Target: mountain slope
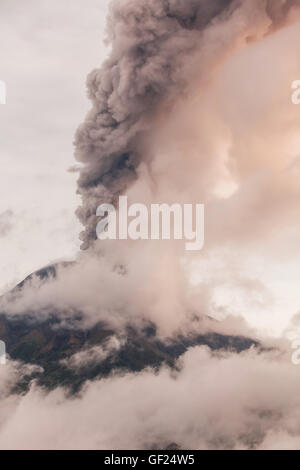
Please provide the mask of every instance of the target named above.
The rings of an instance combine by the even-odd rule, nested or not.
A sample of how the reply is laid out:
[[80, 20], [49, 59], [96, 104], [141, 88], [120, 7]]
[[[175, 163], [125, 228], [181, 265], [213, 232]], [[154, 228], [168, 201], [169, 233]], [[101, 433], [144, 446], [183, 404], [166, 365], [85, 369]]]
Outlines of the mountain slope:
[[[7, 352], [11, 359], [40, 366], [44, 372], [36, 373], [35, 377], [40, 384], [50, 389], [60, 386], [68, 387], [71, 391], [76, 392], [86, 381], [108, 376], [112, 371], [122, 372], [126, 371], [137, 372], [147, 367], [159, 368], [163, 364], [174, 367], [176, 360], [190, 348], [199, 345], [205, 345], [214, 350], [232, 350], [239, 352], [246, 350], [253, 346], [258, 346], [257, 342], [249, 338], [234, 336], [228, 336], [215, 333], [185, 337], [178, 337], [167, 343], [162, 343], [156, 336], [155, 328], [151, 325], [141, 333], [129, 326], [121, 338], [103, 324], [99, 323], [86, 330], [79, 327], [76, 323], [62, 326], [59, 312], [53, 312], [51, 316], [44, 319], [37, 320], [33, 315], [8, 315], [3, 311], [0, 315], [0, 337], [6, 344]], [[34, 275], [44, 280], [51, 276], [56, 276], [56, 265], [42, 269], [30, 276], [17, 286], [14, 290], [20, 290]], [[19, 383], [19, 390], [25, 390], [32, 377], [27, 377]]]

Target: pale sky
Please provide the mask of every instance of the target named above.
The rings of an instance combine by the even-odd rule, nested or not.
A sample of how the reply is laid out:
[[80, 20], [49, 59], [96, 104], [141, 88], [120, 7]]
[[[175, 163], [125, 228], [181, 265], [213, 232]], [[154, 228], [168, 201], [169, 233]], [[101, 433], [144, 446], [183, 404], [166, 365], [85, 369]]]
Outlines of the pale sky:
[[33, 271], [57, 259], [73, 257], [79, 247], [78, 235], [80, 227], [74, 213], [78, 203], [76, 195], [76, 174], [66, 171], [75, 163], [73, 155], [73, 136], [78, 125], [82, 122], [89, 107], [85, 86], [86, 75], [94, 68], [99, 66], [107, 53], [103, 43], [108, 0], [25, 0], [1, 0], [0, 33], [1, 56], [0, 79], [6, 81], [7, 93], [7, 104], [0, 106], [0, 256], [1, 263], [0, 282], [0, 292]]

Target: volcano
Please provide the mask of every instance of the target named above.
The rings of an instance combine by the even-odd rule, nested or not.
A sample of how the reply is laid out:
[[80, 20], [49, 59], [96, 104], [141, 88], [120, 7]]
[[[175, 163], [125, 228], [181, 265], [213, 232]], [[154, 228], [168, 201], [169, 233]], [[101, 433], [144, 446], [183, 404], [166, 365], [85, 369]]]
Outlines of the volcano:
[[[112, 373], [138, 372], [150, 367], [158, 370], [161, 366], [166, 365], [171, 368], [177, 367], [177, 361], [189, 348], [202, 345], [206, 346], [213, 351], [230, 351], [239, 353], [252, 347], [259, 348], [259, 343], [251, 338], [213, 333], [198, 335], [178, 336], [165, 342], [157, 337], [155, 325], [151, 324], [141, 331], [137, 331], [135, 327], [128, 325], [124, 334], [125, 340], [121, 342], [120, 347], [107, 350], [107, 344], [118, 334], [103, 323], [99, 322], [89, 329], [84, 329], [80, 326], [81, 312], [77, 312], [72, 320], [62, 323], [62, 312], [54, 311], [45, 318], [40, 319], [29, 311], [24, 315], [0, 312], [0, 337], [6, 344], [6, 348], [9, 358], [27, 365], [29, 364], [39, 366], [33, 374], [20, 378], [16, 391], [25, 392], [34, 378], [42, 386], [51, 389], [61, 386], [68, 388], [72, 394], [78, 392], [86, 382], [107, 377]], [[8, 295], [20, 294], [27, 283], [36, 277], [45, 282], [56, 275], [58, 264], [53, 264], [33, 273], [16, 286]], [[92, 358], [74, 369], [67, 365], [79, 354]], [[93, 356], [95, 350], [105, 351], [105, 354]]]

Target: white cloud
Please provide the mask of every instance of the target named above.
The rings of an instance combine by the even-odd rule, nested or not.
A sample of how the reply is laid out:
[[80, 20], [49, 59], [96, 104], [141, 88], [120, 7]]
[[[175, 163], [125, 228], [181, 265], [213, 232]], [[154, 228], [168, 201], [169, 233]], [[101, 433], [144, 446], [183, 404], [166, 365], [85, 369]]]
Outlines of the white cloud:
[[5, 449], [136, 449], [162, 447], [175, 443], [186, 449], [204, 449], [287, 448], [300, 449], [299, 402], [296, 392], [300, 385], [299, 369], [291, 364], [288, 356], [280, 356], [276, 353], [258, 353], [254, 350], [239, 354], [211, 354], [206, 348], [196, 347], [187, 352], [178, 364], [180, 368], [177, 372], [164, 368], [158, 373], [148, 369], [141, 373], [113, 377], [88, 384], [79, 397], [69, 398], [61, 388], [49, 393], [35, 386], [23, 397], [6, 409], [6, 419], [0, 425], [0, 448]]

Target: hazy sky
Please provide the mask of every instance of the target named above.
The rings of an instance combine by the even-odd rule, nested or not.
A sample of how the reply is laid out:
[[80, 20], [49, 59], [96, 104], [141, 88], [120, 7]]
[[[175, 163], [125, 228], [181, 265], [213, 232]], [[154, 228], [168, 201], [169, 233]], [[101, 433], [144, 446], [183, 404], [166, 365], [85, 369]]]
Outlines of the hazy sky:
[[[83, 120], [90, 105], [86, 96], [85, 82], [87, 74], [102, 63], [107, 53], [103, 43], [107, 10], [109, 0], [26, 0], [1, 0], [0, 36], [1, 52], [0, 79], [7, 82], [7, 105], [0, 105], [0, 258], [1, 262], [0, 293], [33, 271], [57, 259], [73, 257], [79, 247], [78, 233], [82, 230], [74, 213], [79, 202], [76, 192], [76, 173], [66, 171], [75, 164], [73, 153], [73, 139], [76, 128]], [[292, 46], [299, 42], [299, 29], [296, 25], [255, 46], [227, 64], [222, 78], [228, 102], [226, 106], [233, 110], [226, 120], [232, 119], [238, 133], [241, 123], [246, 126], [268, 109], [273, 102], [277, 105], [275, 116], [284, 115], [298, 123], [299, 109], [290, 103], [290, 85], [298, 76], [299, 64]], [[251, 262], [246, 264], [250, 278], [260, 277], [270, 289], [270, 297], [275, 297], [274, 306], [266, 309], [265, 302], [256, 302], [249, 307], [248, 292], [245, 296], [222, 287], [219, 297], [232, 310], [243, 311], [251, 323], [271, 326], [281, 330], [289, 317], [299, 310], [298, 289], [299, 271], [298, 252], [292, 247], [293, 255], [292, 260], [273, 259], [269, 263], [264, 250], [256, 256], [251, 250]], [[241, 271], [239, 249], [235, 244], [235, 254]], [[197, 263], [195, 278], [199, 277], [200, 268]], [[246, 130], [243, 139], [252, 138]], [[228, 266], [224, 264], [223, 272], [228, 273]], [[192, 171], [197, 179], [201, 172]], [[249, 79], [254, 69], [257, 73]], [[293, 225], [297, 219], [292, 215]], [[285, 68], [281, 65], [284, 56]], [[235, 119], [234, 105], [238, 117]], [[232, 87], [233, 76], [236, 81]], [[254, 193], [257, 186], [253, 183]]]
[[94, 68], [100, 65], [106, 53], [103, 43], [108, 0], [25, 0], [1, 0], [0, 34], [1, 56], [0, 79], [7, 83], [7, 104], [0, 106], [0, 256], [1, 263], [0, 292], [8, 285], [17, 281], [34, 270], [58, 258], [72, 256], [79, 248], [78, 235], [80, 227], [74, 213], [78, 201], [76, 197], [76, 174], [66, 171], [74, 164], [73, 149], [74, 132], [83, 119], [89, 107], [85, 89], [86, 75]]

